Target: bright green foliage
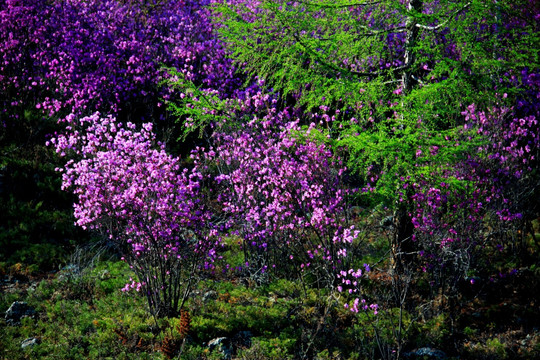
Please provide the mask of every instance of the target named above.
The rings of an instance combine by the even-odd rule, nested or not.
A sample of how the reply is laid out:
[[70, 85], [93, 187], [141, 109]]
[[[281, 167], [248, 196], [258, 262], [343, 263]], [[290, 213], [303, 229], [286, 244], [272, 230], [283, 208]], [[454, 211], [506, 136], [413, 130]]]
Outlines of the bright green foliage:
[[[533, 50], [538, 44], [538, 35], [534, 34], [535, 26], [507, 29], [502, 26], [501, 21], [526, 16], [533, 11], [528, 1], [511, 2], [507, 1], [411, 1], [385, 0], [376, 2], [343, 0], [329, 2], [325, 0], [285, 1], [264, 0], [229, 2], [216, 6], [217, 20], [222, 26], [219, 31], [245, 72], [266, 80], [270, 86], [286, 95], [290, 93], [301, 94], [300, 102], [311, 109], [323, 105], [336, 105], [361, 113], [367, 119], [372, 111], [381, 114], [389, 109], [387, 101], [398, 102], [397, 106], [411, 110], [414, 103], [415, 115], [437, 114], [447, 122], [451, 120], [441, 110], [459, 115], [459, 106], [475, 102], [486, 92], [492, 92], [494, 83], [508, 70], [522, 68], [538, 61], [538, 53]], [[392, 92], [400, 88], [409, 92], [405, 97]], [[496, 36], [490, 31], [494, 28], [500, 33]]]
[[[396, 175], [416, 177], [433, 173], [460, 159], [476, 145], [473, 137], [462, 143], [459, 135], [464, 107], [474, 103], [481, 107], [513, 102], [519, 87], [521, 70], [538, 64], [539, 37], [533, 2], [525, 0], [513, 1], [444, 1], [402, 0], [362, 1], [353, 0], [245, 1], [219, 2], [215, 9], [220, 32], [240, 67], [250, 76], [265, 80], [267, 87], [285, 96], [292, 95], [297, 104], [312, 112], [330, 112], [336, 119], [327, 126], [327, 132], [337, 145], [346, 145], [350, 156], [349, 165], [368, 182], [373, 173], [381, 175], [376, 190], [383, 199], [396, 201]], [[419, 150], [426, 154], [433, 144], [451, 143], [429, 159], [429, 163], [417, 161]]]
[[173, 101], [168, 101], [168, 108], [178, 119], [184, 121], [184, 126], [181, 127], [181, 133], [178, 140], [185, 141], [188, 136], [194, 132], [199, 131], [199, 137], [203, 136], [205, 130], [210, 124], [218, 122], [224, 119], [229, 112], [234, 109], [234, 102], [220, 99], [217, 92], [203, 91], [192, 82], [186, 79], [184, 75], [173, 68], [166, 68], [172, 79], [168, 79], [164, 81], [169, 86], [179, 92], [181, 95]]

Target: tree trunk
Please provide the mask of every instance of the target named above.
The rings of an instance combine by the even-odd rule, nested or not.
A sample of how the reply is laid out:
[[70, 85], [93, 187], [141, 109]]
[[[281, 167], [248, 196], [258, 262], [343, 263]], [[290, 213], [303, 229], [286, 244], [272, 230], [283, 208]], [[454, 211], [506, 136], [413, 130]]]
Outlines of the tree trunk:
[[[418, 30], [417, 23], [414, 17], [409, 14], [406, 21], [406, 36], [405, 43], [404, 66], [404, 70], [402, 74], [403, 89], [406, 93], [412, 88], [414, 79], [412, 77], [413, 74], [412, 67], [415, 61], [415, 52], [414, 47], [415, 47], [418, 35]], [[423, 4], [422, 0], [410, 0], [408, 6], [408, 12], [414, 11], [415, 12], [422, 12]]]
[[405, 208], [399, 208], [394, 215], [394, 240], [392, 247], [393, 266], [392, 271], [398, 274], [403, 274], [412, 260], [414, 249], [412, 238], [414, 229], [410, 216]]

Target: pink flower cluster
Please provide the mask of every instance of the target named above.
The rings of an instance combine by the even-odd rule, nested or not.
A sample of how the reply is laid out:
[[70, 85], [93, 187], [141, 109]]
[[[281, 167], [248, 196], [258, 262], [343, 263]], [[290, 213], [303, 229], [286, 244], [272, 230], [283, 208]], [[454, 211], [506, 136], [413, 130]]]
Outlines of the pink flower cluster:
[[276, 99], [257, 90], [247, 91], [230, 117], [218, 125], [212, 137], [213, 146], [204, 152], [200, 149], [194, 156], [197, 166], [215, 169], [217, 199], [228, 219], [229, 227], [241, 236], [246, 259], [253, 272], [269, 268], [291, 274], [299, 271], [317, 273], [321, 281], [332, 283], [335, 279], [337, 269], [342, 269], [351, 262], [359, 242], [359, 231], [352, 226], [347, 226], [348, 205], [346, 200], [349, 193], [341, 183], [345, 169], [326, 145], [316, 140], [317, 131], [314, 125], [302, 127], [288, 109], [276, 110]]
[[377, 316], [379, 307], [378, 304], [370, 304], [364, 299], [357, 298], [361, 293], [361, 285], [362, 279], [361, 279], [365, 272], [370, 272], [370, 267], [366, 264], [364, 264], [364, 269], [350, 269], [347, 271], [342, 270], [337, 274], [337, 278], [341, 280], [337, 288], [338, 292], [351, 295], [354, 297], [351, 303], [345, 303], [344, 307], [355, 313], [362, 311], [366, 312], [370, 311]]
[[139, 131], [133, 123], [122, 124], [110, 116], [104, 118], [97, 114], [79, 119], [77, 127], [70, 128], [71, 132], [51, 140], [58, 153], [70, 157], [62, 171], [63, 188], [72, 190], [77, 197], [77, 201], [74, 205], [77, 225], [100, 232], [120, 249], [140, 280], [127, 285], [124, 289], [135, 288], [143, 291], [148, 298], [151, 312], [158, 316], [174, 314], [178, 309], [180, 298], [186, 289], [181, 284], [189, 283], [185, 272], [195, 267], [211, 266], [217, 255], [215, 249], [219, 244], [219, 238], [210, 223], [210, 213], [205, 209], [204, 198], [200, 192], [202, 176], [196, 169], [180, 169], [180, 159], [166, 153], [162, 144], [156, 144], [151, 124], [145, 123]]

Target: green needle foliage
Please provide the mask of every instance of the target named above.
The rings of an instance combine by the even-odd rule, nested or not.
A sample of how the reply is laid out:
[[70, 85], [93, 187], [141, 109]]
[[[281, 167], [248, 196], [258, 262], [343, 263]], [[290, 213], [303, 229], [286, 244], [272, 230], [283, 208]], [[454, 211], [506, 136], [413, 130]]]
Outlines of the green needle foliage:
[[[461, 143], [465, 135], [461, 130], [464, 108], [473, 103], [482, 108], [513, 103], [520, 90], [520, 70], [538, 67], [539, 36], [533, 1], [524, 0], [512, 1], [461, 1], [385, 0], [379, 1], [345, 0], [255, 1], [218, 2], [214, 10], [220, 33], [241, 69], [250, 76], [264, 79], [268, 88], [295, 99], [296, 104], [311, 112], [316, 112], [323, 106], [336, 116], [328, 134], [339, 145], [347, 145], [350, 157], [349, 166], [367, 178], [374, 171], [383, 174], [383, 179], [378, 181], [378, 190], [384, 199], [395, 192], [395, 175], [416, 177], [459, 160], [477, 144], [474, 136]], [[427, 151], [433, 144], [453, 143], [442, 149], [426, 163], [417, 164], [417, 150]]]
[[[387, 101], [397, 101], [402, 106], [433, 100], [439, 105], [445, 104], [447, 109], [427, 103], [442, 118], [441, 111], [459, 114], [459, 105], [474, 103], [480, 98], [479, 92], [492, 91], [495, 84], [507, 71], [528, 66], [538, 61], [538, 36], [535, 32], [537, 26], [533, 20], [528, 25], [504, 26], [508, 22], [532, 16], [533, 4], [528, 1], [458, 1], [386, 0], [380, 1], [322, 0], [287, 1], [263, 0], [251, 1], [225, 2], [215, 8], [221, 34], [246, 73], [266, 79], [269, 85], [286, 95], [292, 92], [301, 95], [301, 103], [312, 109], [321, 105], [340, 105], [345, 109], [373, 103], [379, 108]], [[393, 93], [398, 88], [405, 90], [406, 96]], [[368, 107], [361, 112], [366, 114], [373, 110]]]

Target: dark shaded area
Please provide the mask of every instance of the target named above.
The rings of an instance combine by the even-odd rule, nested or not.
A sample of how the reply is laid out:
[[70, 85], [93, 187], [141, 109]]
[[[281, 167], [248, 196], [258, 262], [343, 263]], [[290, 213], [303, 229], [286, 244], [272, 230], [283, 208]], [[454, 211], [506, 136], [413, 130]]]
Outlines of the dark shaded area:
[[35, 264], [42, 270], [51, 270], [66, 262], [75, 244], [88, 241], [89, 235], [74, 226], [72, 211], [73, 196], [60, 190], [61, 176], [55, 169], [61, 163], [53, 149], [45, 146], [46, 137], [58, 128], [53, 121], [42, 118], [26, 111], [17, 122], [9, 120], [0, 135], [0, 262], [7, 262], [8, 266], [16, 263]]

